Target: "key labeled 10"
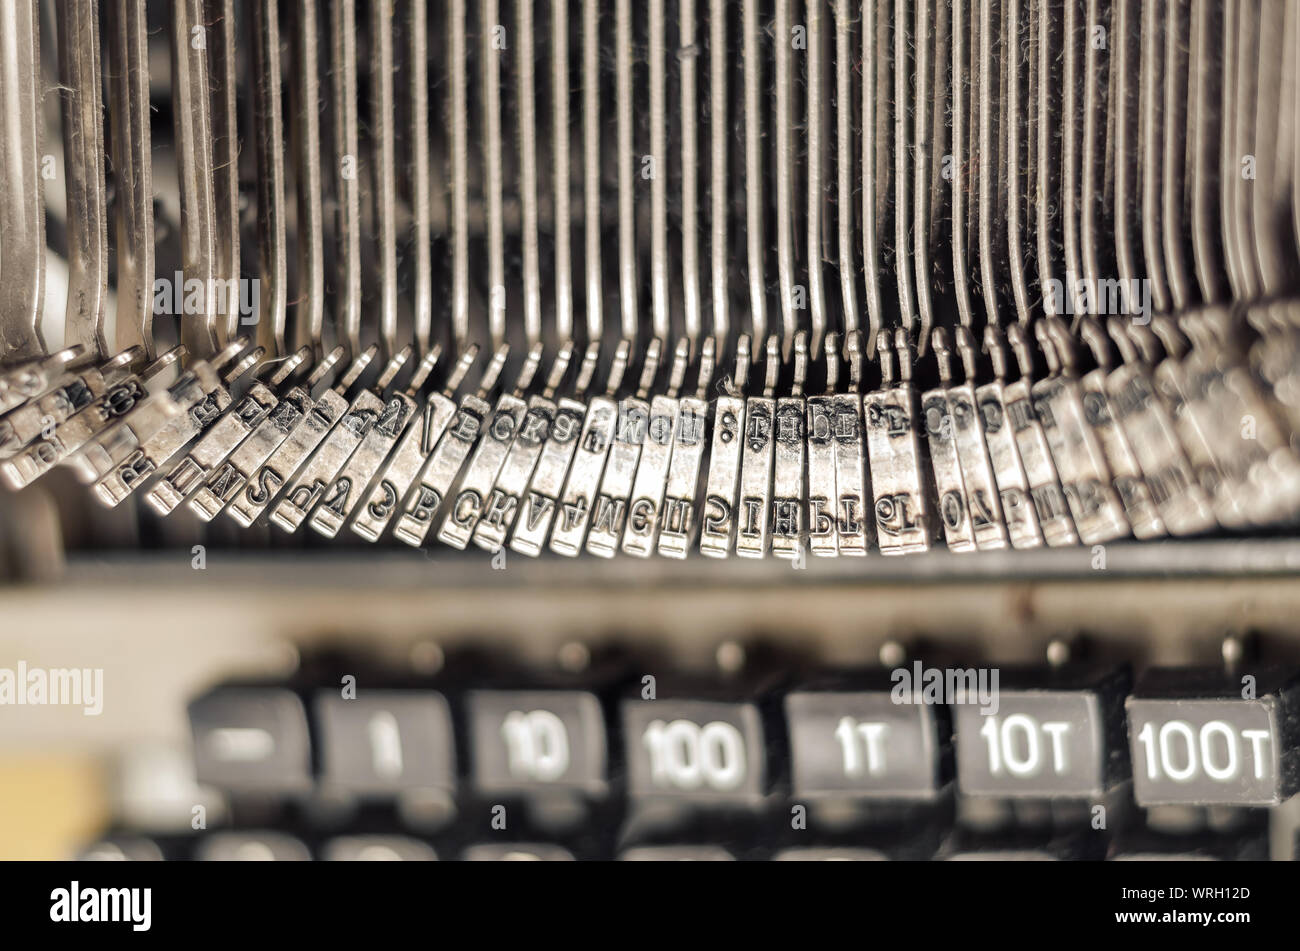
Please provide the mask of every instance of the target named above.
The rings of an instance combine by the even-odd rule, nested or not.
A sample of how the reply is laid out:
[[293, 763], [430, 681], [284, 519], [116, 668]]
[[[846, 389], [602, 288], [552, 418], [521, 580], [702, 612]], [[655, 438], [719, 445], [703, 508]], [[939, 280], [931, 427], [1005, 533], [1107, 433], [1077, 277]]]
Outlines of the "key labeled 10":
[[585, 691], [557, 690], [491, 690], [472, 690], [468, 696], [472, 769], [475, 786], [482, 792], [493, 794], [530, 794], [542, 789], [562, 788], [598, 797], [605, 793], [607, 784], [606, 755], [606, 729], [601, 706], [595, 694]]
[[570, 761], [567, 729], [562, 719], [550, 710], [514, 711], [507, 714], [502, 724], [501, 731], [507, 750], [509, 772], [522, 781], [552, 782], [562, 777], [568, 769]]

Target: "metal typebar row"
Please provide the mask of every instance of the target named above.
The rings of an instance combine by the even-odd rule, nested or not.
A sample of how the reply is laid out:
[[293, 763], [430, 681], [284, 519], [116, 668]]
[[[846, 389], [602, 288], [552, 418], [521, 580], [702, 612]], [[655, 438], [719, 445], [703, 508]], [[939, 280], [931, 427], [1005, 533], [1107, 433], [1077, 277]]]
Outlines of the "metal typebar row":
[[[36, 1], [9, 0], [0, 8], [4, 85], [2, 359], [44, 353], [44, 182], [61, 175], [69, 272], [62, 338], [105, 355], [163, 334], [208, 357], [254, 318], [260, 343], [282, 357], [295, 345], [379, 345], [390, 356], [406, 343], [558, 345], [574, 336], [716, 340], [719, 359], [734, 353], [738, 331], [764, 342], [774, 312], [785, 360], [802, 329], [817, 360], [826, 334], [852, 335], [865, 323], [868, 357], [880, 330], [901, 325], [923, 355], [933, 326], [1095, 312], [1114, 281], [1136, 290], [1120, 304], [1154, 314], [1288, 293], [1297, 285], [1296, 68], [1300, 18], [1284, 0], [1217, 4], [1204, 0], [930, 0], [925, 3], [680, 0], [604, 7], [593, 0], [329, 3], [175, 0], [165, 12], [170, 24], [173, 154], [151, 150], [149, 15], [142, 0], [55, 4], [63, 149], [51, 149], [41, 115], [53, 78], [41, 62]], [[156, 162], [175, 163], [184, 279], [202, 287], [193, 312], [165, 331], [148, 304], [155, 276], [153, 191]], [[255, 318], [214, 288], [242, 277], [259, 279]], [[243, 234], [241, 202], [256, 202], [257, 227]], [[255, 197], [238, 166], [256, 164]], [[256, 268], [243, 267], [242, 246], [256, 248]]]

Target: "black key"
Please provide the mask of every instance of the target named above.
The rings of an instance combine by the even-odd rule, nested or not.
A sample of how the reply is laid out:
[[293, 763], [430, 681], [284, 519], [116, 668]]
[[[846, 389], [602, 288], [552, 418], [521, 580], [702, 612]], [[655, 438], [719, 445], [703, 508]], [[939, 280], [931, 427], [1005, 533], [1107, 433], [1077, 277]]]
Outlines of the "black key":
[[597, 797], [607, 791], [606, 729], [600, 702], [595, 694], [583, 691], [551, 690], [516, 691], [510, 690], [477, 690], [467, 696], [473, 778], [476, 786], [483, 793], [529, 793], [556, 789], [573, 790]]
[[322, 849], [322, 858], [327, 861], [435, 861], [437, 856], [433, 848], [424, 842], [404, 836], [390, 835], [358, 835], [337, 837], [326, 842]]
[[1173, 804], [1224, 804], [1265, 806], [1280, 803], [1295, 793], [1300, 783], [1300, 676], [1273, 670], [1230, 675], [1221, 670], [1158, 668], [1145, 673], [1127, 703], [1135, 798], [1140, 805]]
[[718, 846], [700, 845], [660, 845], [658, 846], [641, 846], [627, 849], [620, 854], [619, 860], [624, 861], [735, 861], [735, 856], [727, 850]]
[[1225, 832], [1205, 831], [1193, 833], [1169, 834], [1147, 829], [1122, 834], [1112, 845], [1107, 859], [1117, 861], [1259, 861], [1269, 859], [1268, 831], [1267, 823], [1261, 821], [1244, 828]]
[[574, 855], [566, 849], [550, 844], [507, 843], [503, 844], [481, 844], [471, 846], [465, 850], [462, 859], [466, 861], [575, 861]]
[[1087, 861], [1103, 859], [1108, 839], [1104, 834], [1085, 827], [1077, 831], [1053, 831], [1049, 829], [1012, 828], [994, 832], [978, 832], [968, 829], [957, 829], [936, 858], [948, 861]]
[[1123, 704], [1132, 681], [1126, 668], [1115, 670], [1001, 670], [995, 710], [968, 703], [952, 707], [958, 784], [962, 794], [1004, 798], [1027, 797], [1097, 798], [1129, 775]]
[[196, 849], [196, 858], [203, 861], [308, 861], [312, 858], [307, 847], [301, 840], [282, 833], [266, 831], [252, 832], [212, 832], [201, 840]]
[[862, 684], [840, 689], [803, 689], [786, 695], [784, 709], [790, 745], [792, 786], [795, 798], [875, 798], [928, 801], [936, 798], [949, 780], [948, 733], [944, 708], [926, 704], [896, 704], [887, 685], [879, 684], [885, 677], [867, 677]]
[[642, 700], [625, 700], [621, 707], [629, 789], [633, 797], [667, 798], [703, 804], [729, 804], [752, 805], [761, 799], [766, 788], [765, 741], [759, 709], [755, 703], [673, 699]]
[[365, 796], [380, 796], [413, 789], [456, 789], [455, 741], [449, 705], [443, 695], [434, 691], [362, 689], [355, 699], [344, 699], [337, 690], [319, 691], [314, 696], [314, 710], [319, 727], [322, 782], [331, 788]]
[[194, 700], [189, 706], [189, 716], [193, 738], [197, 780], [235, 793], [279, 794], [303, 793], [311, 788], [310, 743], [306, 714], [300, 698], [288, 689], [261, 687], [222, 687]]
[[77, 861], [164, 861], [164, 855], [158, 844], [151, 839], [138, 836], [123, 836], [101, 840], [88, 847], [77, 856]]
[[889, 855], [874, 849], [843, 847], [812, 847], [785, 849], [772, 857], [777, 861], [889, 861]]
[[946, 861], [1059, 861], [1059, 857], [1046, 850], [1040, 849], [1018, 849], [1009, 847], [1004, 849], [991, 847], [984, 849], [954, 853], [945, 857]]

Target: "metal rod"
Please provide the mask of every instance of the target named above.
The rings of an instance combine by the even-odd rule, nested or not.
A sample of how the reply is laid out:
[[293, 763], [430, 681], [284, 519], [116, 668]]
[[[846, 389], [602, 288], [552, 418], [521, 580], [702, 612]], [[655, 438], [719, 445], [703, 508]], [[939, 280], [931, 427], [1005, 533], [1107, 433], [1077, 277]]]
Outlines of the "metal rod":
[[[224, 321], [218, 321], [217, 338], [222, 344], [238, 336], [241, 316], [239, 305], [242, 295], [228, 292], [238, 289], [240, 277], [240, 224], [237, 45], [234, 0], [206, 0], [209, 44], [209, 77], [211, 84], [212, 116], [214, 241], [215, 271], [229, 290], [220, 303], [224, 312]], [[152, 193], [149, 214], [152, 220]]]
[[451, 80], [450, 85], [452, 250], [452, 327], [457, 354], [462, 354], [470, 343], [469, 310], [468, 153], [468, 51], [465, 0], [451, 0], [449, 9], [450, 23], [449, 67]]
[[681, 229], [681, 242], [684, 318], [685, 333], [693, 348], [701, 333], [702, 326], [698, 250], [698, 135], [695, 28], [695, 0], [678, 0], [679, 41], [680, 113], [682, 214]]
[[930, 0], [918, 0], [916, 7], [916, 25], [914, 29], [915, 87], [913, 102], [913, 190], [912, 229], [913, 253], [916, 281], [916, 297], [919, 325], [914, 338], [919, 355], [926, 354], [929, 343], [930, 329], [933, 325], [933, 311], [931, 294], [932, 270], [930, 255], [932, 194], [929, 180], [932, 146], [930, 120], [934, 90], [931, 73], [934, 56], [934, 12]]
[[571, 250], [569, 94], [568, 0], [551, 0], [551, 76], [553, 168], [551, 173], [555, 223], [554, 232], [556, 287], [556, 333], [559, 341], [570, 341], [573, 335], [573, 287]]
[[894, 209], [896, 274], [902, 328], [916, 341], [916, 314], [912, 264], [909, 259], [911, 242], [909, 233], [914, 224], [910, 219], [912, 212], [909, 169], [910, 146], [908, 132], [908, 105], [910, 98], [908, 91], [908, 49], [912, 46], [908, 21], [911, 0], [895, 0], [893, 29], [894, 53], [894, 119], [895, 205]]
[[252, 21], [255, 68], [254, 107], [258, 177], [258, 242], [260, 281], [260, 305], [257, 342], [276, 355], [288, 353], [286, 337], [287, 278], [287, 249], [285, 204], [284, 137], [281, 90], [281, 51], [277, 2], [261, 0], [254, 4]]
[[712, 280], [712, 332], [717, 342], [718, 360], [725, 359], [729, 354], [730, 317], [728, 223], [729, 208], [728, 169], [729, 134], [727, 100], [727, 12], [725, 0], [710, 0], [709, 27], [710, 77], [710, 131], [711, 169], [710, 173], [711, 229], [710, 247]]
[[[761, 55], [757, 0], [744, 0], [742, 8], [744, 95], [746, 239], [747, 250], [751, 338], [758, 341], [766, 339], [767, 327], [766, 309], [767, 293], [764, 271], [765, 242], [764, 221], [764, 187], [762, 165]], [[757, 362], [762, 347], [754, 347], [753, 358]]]
[[791, 151], [793, 78], [791, 66], [792, 20], [790, 7], [792, 0], [776, 0], [774, 48], [775, 70], [775, 131], [774, 136], [776, 179], [776, 231], [779, 287], [783, 329], [783, 355], [788, 356], [798, 324], [795, 312], [793, 228], [793, 156]]
[[188, 288], [193, 280], [199, 282], [203, 304], [199, 315], [175, 315], [180, 321], [180, 340], [191, 358], [205, 358], [216, 351], [218, 344], [214, 322], [215, 244], [215, 218], [211, 145], [212, 140], [206, 43], [194, 44], [194, 30], [203, 28], [203, 0], [173, 0], [172, 33], [172, 86], [181, 214], [181, 247], [184, 276]]
[[600, 0], [583, 0], [583, 35], [582, 66], [584, 223], [586, 287], [586, 316], [588, 341], [597, 341], [603, 336], [604, 323], [603, 302], [600, 165], [602, 131], [600, 124], [600, 37], [599, 29]]
[[533, 4], [521, 1], [516, 3], [516, 52], [519, 170], [519, 196], [521, 208], [522, 269], [524, 300], [524, 319], [525, 337], [530, 348], [541, 340], [541, 296], [538, 239], [536, 102], [535, 81]]
[[104, 356], [108, 349], [105, 333], [108, 258], [102, 94], [98, 4], [93, 0], [60, 0], [58, 39], [67, 198], [68, 292], [64, 332], [65, 345], [82, 344], [88, 353]]
[[388, 0], [377, 0], [370, 4], [370, 92], [372, 151], [372, 186], [374, 194], [380, 292], [379, 323], [379, 339], [382, 357], [388, 360], [398, 353], [397, 326], [396, 170], [394, 117], [395, 107], [394, 75], [395, 68], [392, 7]]
[[845, 335], [856, 334], [859, 326], [856, 286], [858, 269], [853, 241], [854, 217], [853, 188], [853, 95], [851, 82], [854, 65], [852, 54], [852, 28], [848, 0], [835, 0], [836, 134], [836, 213], [838, 232], [839, 265], [843, 314], [843, 330]]
[[44, 188], [41, 173], [41, 84], [39, 80], [39, 21], [38, 0], [17, 0], [5, 4], [0, 23], [0, 155], [0, 223], [4, 235], [3, 278], [0, 282], [0, 360], [37, 357], [47, 352], [41, 327], [45, 286]]
[[1202, 299], [1208, 304], [1221, 300], [1225, 292], [1225, 266], [1215, 218], [1218, 205], [1215, 186], [1218, 164], [1216, 124], [1219, 120], [1217, 72], [1212, 62], [1214, 45], [1211, 0], [1193, 0], [1188, 70], [1191, 137], [1189, 162], [1191, 203], [1191, 243], [1197, 281]]
[[346, 346], [353, 359], [361, 354], [361, 297], [359, 143], [357, 107], [357, 74], [355, 0], [331, 0], [331, 37], [333, 120], [338, 204], [338, 268], [340, 275], [339, 304], [336, 313], [339, 343]]
[[323, 323], [325, 286], [323, 246], [322, 173], [319, 109], [318, 14], [316, 0], [298, 0], [293, 45], [292, 123], [297, 183], [298, 272], [297, 277], [297, 332], [299, 344], [311, 345], [313, 360], [323, 356]]
[[638, 164], [634, 151], [632, 104], [632, 33], [631, 0], [616, 0], [616, 69], [618, 200], [619, 291], [622, 334], [624, 340], [635, 340], [639, 331], [637, 269], [634, 175]]
[[148, 44], [145, 0], [115, 0], [107, 9], [112, 19], [111, 62], [111, 86], [114, 104], [110, 114], [110, 139], [117, 196], [117, 306], [114, 348], [118, 351], [141, 345], [148, 361], [156, 358], [153, 337], [154, 262], [155, 258], [149, 100]]
[[648, 50], [650, 145], [650, 157], [653, 164], [650, 185], [650, 207], [652, 332], [661, 341], [667, 340], [670, 335], [667, 212], [668, 168], [666, 99], [665, 26], [664, 0], [649, 0], [649, 35]]

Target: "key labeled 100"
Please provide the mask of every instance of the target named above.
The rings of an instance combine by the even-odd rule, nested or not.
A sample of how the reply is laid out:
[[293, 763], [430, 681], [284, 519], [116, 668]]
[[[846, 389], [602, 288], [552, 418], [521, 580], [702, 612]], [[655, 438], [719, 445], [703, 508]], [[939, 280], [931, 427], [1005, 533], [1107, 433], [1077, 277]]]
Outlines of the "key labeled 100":
[[1197, 726], [1183, 720], [1169, 720], [1157, 726], [1154, 722], [1146, 722], [1136, 735], [1136, 747], [1140, 751], [1147, 778], [1153, 781], [1168, 779], [1178, 783], [1191, 782], [1199, 776], [1218, 782], [1232, 782], [1241, 775], [1243, 746], [1249, 746], [1254, 778], [1263, 779], [1268, 773], [1270, 732], [1265, 729], [1237, 728], [1222, 720], [1212, 720]]
[[1291, 763], [1294, 744], [1290, 732], [1292, 705], [1300, 694], [1300, 681], [1286, 673], [1265, 670], [1252, 679], [1248, 697], [1234, 680], [1225, 681], [1221, 672], [1211, 671], [1179, 675], [1171, 668], [1156, 668], [1146, 672], [1125, 702], [1135, 799], [1142, 806], [1166, 804], [1265, 806], [1281, 803], [1299, 791], [1300, 782]]

